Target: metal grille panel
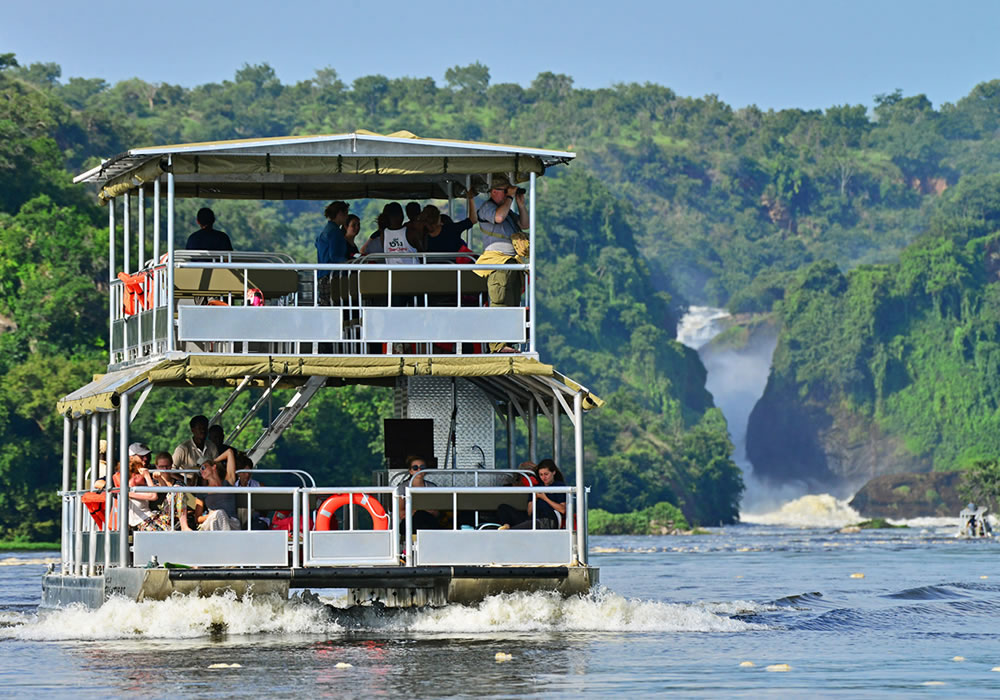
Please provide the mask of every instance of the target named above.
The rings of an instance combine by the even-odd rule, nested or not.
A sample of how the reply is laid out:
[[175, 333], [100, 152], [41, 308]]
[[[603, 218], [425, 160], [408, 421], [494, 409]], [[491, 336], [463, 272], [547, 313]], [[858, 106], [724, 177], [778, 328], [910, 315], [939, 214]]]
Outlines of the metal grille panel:
[[[458, 409], [456, 423], [457, 467], [461, 469], [484, 468], [495, 469], [494, 448], [494, 411], [491, 401], [483, 391], [466, 380], [458, 378], [456, 382]], [[444, 377], [409, 377], [406, 393], [406, 418], [434, 418], [434, 437], [435, 455], [439, 461], [439, 466], [443, 467], [447, 446], [452, 407], [452, 379]]]

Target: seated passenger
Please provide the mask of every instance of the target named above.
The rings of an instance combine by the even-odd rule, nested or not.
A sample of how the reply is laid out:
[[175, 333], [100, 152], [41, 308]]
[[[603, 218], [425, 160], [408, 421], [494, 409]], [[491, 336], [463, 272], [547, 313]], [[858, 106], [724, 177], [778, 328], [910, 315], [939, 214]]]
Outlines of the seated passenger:
[[[134, 493], [130, 489], [128, 515], [129, 527], [142, 531], [159, 531], [169, 529], [169, 513], [166, 514], [166, 521], [160, 511], [155, 508], [154, 502], [161, 497], [156, 493]], [[144, 444], [136, 442], [129, 445], [129, 486], [159, 486], [148, 469], [151, 451]], [[118, 472], [114, 476], [114, 482], [117, 486], [120, 482]]]
[[[537, 510], [534, 527], [538, 529], [556, 529], [561, 528], [566, 511], [566, 493], [536, 493]], [[553, 460], [547, 458], [539, 463], [537, 473], [542, 486], [566, 486], [563, 477]], [[524, 521], [514, 524], [505, 523], [501, 529], [506, 529], [512, 527], [516, 529], [532, 529], [533, 525], [531, 517], [533, 502], [529, 499], [527, 506], [528, 519]]]
[[[201, 497], [202, 513], [196, 515], [199, 530], [232, 530], [239, 529], [240, 523], [238, 518], [235, 493], [207, 493]], [[235, 482], [236, 460], [235, 451], [231, 448], [213, 461], [207, 461], [200, 467], [200, 476], [206, 486], [215, 487], [233, 486]]]
[[185, 248], [191, 250], [232, 251], [233, 249], [230, 239], [226, 233], [214, 229], [215, 217], [214, 212], [206, 207], [199, 210], [196, 217], [200, 229], [189, 236]]
[[[409, 455], [406, 459], [406, 466], [409, 473], [400, 486], [404, 487], [408, 485], [414, 488], [427, 487], [436, 487], [437, 483], [425, 478], [425, 472], [428, 468], [427, 461], [421, 457]], [[440, 510], [417, 510], [412, 513], [413, 530], [424, 529], [439, 529]], [[405, 517], [400, 519], [400, 531], [405, 533]], [[405, 499], [400, 497], [400, 507], [405, 508]]]

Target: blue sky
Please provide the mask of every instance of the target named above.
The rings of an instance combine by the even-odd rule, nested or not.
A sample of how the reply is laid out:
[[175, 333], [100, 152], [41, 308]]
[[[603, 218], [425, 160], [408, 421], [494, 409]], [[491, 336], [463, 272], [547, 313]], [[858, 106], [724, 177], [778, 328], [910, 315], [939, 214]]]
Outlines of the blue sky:
[[732, 106], [824, 108], [836, 104], [872, 104], [874, 95], [900, 89], [906, 94], [925, 93], [936, 106], [958, 100], [980, 82], [1000, 77], [1000, 2], [957, 0], [947, 3], [924, 0], [828, 0], [821, 2], [778, 0], [718, 0], [579, 2], [560, 0], [508, 0], [492, 3], [331, 0], [222, 2], [178, 0], [168, 3], [94, 3], [44, 1], [5, 3], [0, 31], [0, 52], [16, 52], [19, 62], [51, 61], [61, 64], [64, 76], [101, 77], [111, 82], [135, 76], [149, 81], [193, 85], [230, 79], [243, 63], [270, 63], [285, 84], [311, 78], [317, 68], [332, 66], [347, 83], [365, 74], [431, 77], [443, 86], [445, 69], [479, 60], [490, 68], [493, 82], [528, 83], [545, 70], [571, 75], [578, 87], [606, 87], [618, 82], [655, 82], [688, 97], [715, 93]]

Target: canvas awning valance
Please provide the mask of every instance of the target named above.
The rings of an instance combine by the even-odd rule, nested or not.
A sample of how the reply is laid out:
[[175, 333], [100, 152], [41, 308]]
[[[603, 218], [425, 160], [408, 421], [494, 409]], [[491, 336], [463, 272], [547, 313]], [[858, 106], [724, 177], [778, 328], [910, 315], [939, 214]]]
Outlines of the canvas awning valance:
[[[603, 401], [584, 387], [556, 372], [552, 366], [530, 358], [495, 355], [478, 358], [416, 357], [350, 357], [195, 355], [168, 360], [97, 376], [94, 381], [68, 395], [56, 404], [59, 414], [77, 417], [97, 411], [105, 412], [117, 409], [122, 394], [149, 384], [156, 386], [222, 386], [233, 385], [248, 376], [259, 379], [260, 384], [269, 383], [271, 377], [280, 376], [287, 385], [301, 384], [310, 376], [328, 377], [333, 385], [376, 382], [402, 376], [425, 376], [508, 379], [516, 383], [518, 378], [545, 377], [568, 393], [585, 392], [584, 407], [588, 409], [603, 405]], [[531, 391], [539, 387], [530, 384]]]

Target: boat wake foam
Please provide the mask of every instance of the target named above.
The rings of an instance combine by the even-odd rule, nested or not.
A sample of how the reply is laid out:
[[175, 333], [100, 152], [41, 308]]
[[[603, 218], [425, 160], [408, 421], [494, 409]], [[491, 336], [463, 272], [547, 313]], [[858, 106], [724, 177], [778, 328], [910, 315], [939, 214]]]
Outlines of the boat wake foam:
[[441, 608], [395, 609], [372, 607], [344, 607], [344, 601], [328, 600], [318, 604], [313, 598], [287, 600], [263, 597], [240, 600], [231, 594], [204, 598], [179, 595], [165, 601], [136, 602], [113, 598], [98, 610], [75, 607], [38, 614], [5, 615], [0, 622], [0, 638], [35, 640], [188, 639], [222, 634], [235, 635], [334, 635], [364, 630], [371, 633], [460, 634], [487, 634], [521, 632], [739, 632], [763, 628], [731, 617], [756, 608], [753, 602], [677, 604], [629, 599], [605, 589], [584, 597], [563, 598], [553, 593], [525, 593], [493, 596], [474, 606], [453, 605]]

